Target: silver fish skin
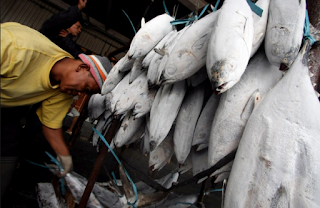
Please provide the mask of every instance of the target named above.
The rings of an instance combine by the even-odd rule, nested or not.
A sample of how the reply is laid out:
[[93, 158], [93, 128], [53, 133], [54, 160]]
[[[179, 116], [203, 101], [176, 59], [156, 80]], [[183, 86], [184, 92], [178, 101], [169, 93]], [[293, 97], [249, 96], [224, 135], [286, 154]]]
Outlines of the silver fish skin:
[[223, 181], [225, 179], [229, 178], [230, 173], [232, 168], [233, 162], [234, 161], [232, 161], [228, 163], [211, 174], [210, 177], [216, 176], [214, 177], [216, 178], [214, 182], [214, 183], [218, 183]]
[[[136, 59], [137, 58], [129, 58], [128, 53], [128, 51], [125, 56], [120, 59], [116, 64], [118, 68], [118, 71], [121, 72], [125, 72], [131, 70], [131, 69], [133, 66]], [[118, 65], [118, 63], [120, 60], [121, 62]]]
[[101, 90], [101, 94], [104, 95], [110, 93], [117, 85], [122, 79], [123, 78], [125, 74], [124, 72], [120, 72], [118, 67], [117, 64], [122, 60], [119, 60], [116, 65], [113, 66], [108, 75], [107, 78], [104, 82]]
[[191, 169], [192, 169], [193, 165], [192, 160], [192, 155], [195, 153], [191, 151], [190, 152], [187, 158], [184, 162], [183, 164], [179, 164], [178, 167], [178, 171], [180, 175], [181, 175], [187, 172]]
[[140, 150], [141, 154], [145, 155], [145, 156], [149, 154], [150, 150], [150, 146], [149, 142], [150, 138], [150, 114], [146, 114], [146, 118], [145, 133], [141, 141], [140, 146]]
[[37, 195], [37, 201], [40, 208], [49, 208], [47, 207], [54, 208], [60, 208], [67, 207], [67, 205], [63, 206], [59, 202], [55, 193], [52, 183], [37, 183], [36, 189]]
[[254, 110], [248, 121], [239, 144], [230, 175], [226, 191], [225, 207], [249, 208], [254, 207], [307, 207], [309, 208], [320, 207], [320, 180], [319, 176], [320, 170], [320, 154], [319, 150], [320, 144], [320, 104], [312, 86], [307, 65], [307, 47], [304, 45], [293, 64], [285, 75], [265, 97], [258, 104]]
[[164, 208], [181, 208], [194, 207], [190, 204], [194, 204], [197, 200], [198, 198], [198, 194], [194, 193], [195, 194], [189, 194], [176, 197], [170, 200], [166, 200], [163, 204], [160, 205]]
[[[76, 177], [69, 173], [68, 172], [64, 178], [66, 181], [66, 183], [75, 199], [76, 203], [80, 204], [79, 203], [82, 197], [85, 187]], [[86, 207], [91, 208], [103, 208], [103, 207], [97, 199], [93, 193], [91, 193], [87, 202], [87, 203]]]
[[143, 123], [145, 121], [145, 117], [141, 117], [135, 120], [132, 114], [132, 111], [129, 111], [126, 115], [124, 119], [122, 120], [121, 125], [116, 134], [113, 140], [116, 147], [121, 147], [130, 140], [133, 135], [137, 132], [139, 128]]
[[154, 48], [154, 49], [149, 52], [143, 60], [142, 62], [142, 66], [145, 68], [148, 68], [151, 62], [151, 61], [156, 54], [159, 54], [154, 50], [158, 49], [156, 50], [160, 50], [162, 49], [164, 45], [167, 41], [173, 34], [177, 33], [177, 30], [175, 29], [170, 32], [164, 37], [161, 40]]
[[145, 70], [142, 74], [131, 83], [129, 85], [125, 85], [126, 89], [122, 91], [122, 93], [116, 102], [114, 113], [115, 115], [119, 115], [124, 113], [134, 108], [135, 104], [137, 103], [139, 99], [141, 94], [147, 94], [148, 92], [148, 86], [146, 72]]
[[119, 99], [129, 88], [129, 84], [130, 74], [126, 74], [116, 86], [110, 93], [111, 93], [111, 96], [108, 97], [110, 104], [110, 110], [113, 114], [115, 111], [116, 105]]
[[151, 108], [157, 92], [157, 89], [153, 88], [151, 89], [149, 89], [147, 93], [141, 93], [137, 99], [137, 101], [134, 106], [133, 111], [133, 116], [136, 118], [138, 118], [145, 115], [150, 112]]
[[142, 139], [145, 133], [145, 124], [146, 126], [145, 121], [146, 123], [145, 118], [143, 122], [140, 126], [139, 128], [138, 126], [138, 129], [129, 140], [129, 141], [126, 142], [125, 145], [129, 145], [138, 141]]
[[[110, 191], [110, 190], [101, 186], [97, 183], [95, 183], [93, 187], [92, 191], [97, 199], [101, 204], [103, 207], [122, 208], [121, 204], [119, 200], [119, 196], [118, 193]], [[77, 173], [73, 171], [72, 174], [74, 176], [85, 186], [87, 185], [88, 181], [86, 178]]]
[[173, 131], [171, 130], [163, 141], [152, 151], [150, 151], [148, 164], [150, 172], [154, 172], [156, 170], [161, 170], [170, 160], [174, 153], [173, 140]]
[[246, 0], [225, 0], [220, 10], [219, 16], [213, 28], [209, 42], [206, 61], [207, 73], [213, 89], [217, 93], [222, 93], [226, 91], [239, 81], [247, 66], [251, 54], [253, 38], [253, 23], [252, 12]]
[[163, 84], [171, 84], [185, 79], [191, 76], [197, 72], [200, 68], [204, 66], [206, 62], [206, 58], [208, 47], [208, 43], [212, 32], [212, 28], [218, 16], [219, 11], [215, 11], [200, 19], [191, 25], [182, 35], [179, 39], [170, 53], [164, 69], [161, 74], [160, 81]]
[[267, 27], [268, 15], [270, 0], [258, 0], [255, 4], [263, 10], [262, 16], [261, 17], [259, 16], [254, 12], [252, 12], [253, 20], [253, 37], [252, 48], [250, 57], [252, 57], [256, 52], [259, 48], [263, 41], [265, 37]]
[[306, 1], [304, 0], [295, 1], [285, 0], [271, 0], [269, 8], [269, 12], [267, 28], [265, 39], [265, 52], [270, 63], [278, 67], [283, 64], [282, 70], [284, 70], [291, 65], [296, 58], [300, 48], [303, 36], [303, 31], [305, 18], [306, 6]]
[[130, 71], [130, 74], [129, 83], [131, 83], [141, 74], [145, 71], [142, 67], [142, 62], [144, 57], [140, 57], [140, 58], [135, 59], [134, 63]]
[[191, 149], [193, 136], [197, 121], [200, 115], [204, 99], [204, 86], [203, 84], [193, 88], [189, 88], [186, 94], [178, 114], [176, 119], [176, 123], [174, 127], [174, 133], [173, 137], [174, 145], [174, 149], [175, 155], [179, 164], [183, 164], [188, 156]]
[[155, 17], [149, 21], [141, 28], [138, 31], [133, 38], [128, 53], [128, 57], [131, 58], [138, 58], [147, 55], [148, 52], [155, 47], [157, 43], [171, 31], [173, 30], [173, 27], [170, 22], [174, 20], [174, 18], [165, 13], [163, 14]]
[[99, 118], [104, 112], [104, 111], [109, 109], [111, 107], [107, 104], [110, 103], [106, 101], [106, 95], [97, 94], [93, 94], [90, 98], [88, 105], [88, 116], [90, 121], [93, 121]]
[[170, 85], [165, 85], [161, 91], [158, 91], [156, 97], [158, 96], [158, 93], [161, 93], [159, 103], [156, 105], [151, 107], [150, 126], [150, 150], [153, 150], [162, 142], [169, 132], [175, 119], [178, 114], [180, 108], [187, 89], [186, 83], [185, 79], [181, 81]]
[[[103, 135], [109, 128], [111, 124], [112, 118], [112, 112], [111, 114], [110, 110], [106, 110], [99, 118], [96, 126], [95, 127], [96, 130], [98, 131]], [[92, 145], [95, 146], [97, 145], [100, 137], [95, 131], [92, 137]]]
[[187, 30], [191, 25], [188, 25], [180, 30], [176, 33], [174, 34], [168, 39], [163, 48], [163, 50], [165, 53], [163, 57], [162, 58], [157, 70], [157, 77], [156, 82], [155, 84], [159, 86], [161, 85], [160, 79], [163, 72], [165, 70], [166, 64], [170, 56], [171, 52], [174, 48], [177, 43], [182, 36]]
[[196, 146], [196, 151], [199, 151], [207, 147], [209, 142], [210, 134], [211, 129], [214, 116], [218, 107], [220, 98], [221, 95], [216, 95], [213, 93], [210, 97], [205, 106], [202, 110], [196, 125], [196, 127], [194, 131], [192, 142], [192, 146]]
[[250, 61], [240, 81], [230, 89], [221, 95], [218, 107], [214, 119], [213, 119], [208, 148], [209, 152], [208, 165], [211, 167], [237, 147], [248, 119], [252, 112], [252, 106], [256, 103], [256, 99], [264, 96], [278, 81], [282, 76], [282, 72], [268, 62], [263, 50], [259, 50]]
[[187, 79], [188, 83], [188, 86], [196, 87], [197, 86], [205, 81], [208, 77], [207, 73], [206, 66], [203, 66], [203, 67], [199, 69], [196, 73]]

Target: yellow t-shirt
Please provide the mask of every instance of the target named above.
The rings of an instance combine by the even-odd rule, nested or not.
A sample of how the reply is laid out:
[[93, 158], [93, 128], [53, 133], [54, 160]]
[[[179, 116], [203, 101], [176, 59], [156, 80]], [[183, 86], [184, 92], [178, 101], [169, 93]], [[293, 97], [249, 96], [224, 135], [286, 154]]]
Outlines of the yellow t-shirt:
[[68, 110], [73, 97], [60, 91], [59, 85], [51, 86], [49, 77], [51, 69], [56, 62], [66, 57], [73, 58], [71, 55], [56, 45], [43, 35], [37, 31], [29, 27], [16, 23], [10, 22], [1, 24], [1, 107], [13, 107], [18, 106], [31, 105], [42, 101], [41, 107], [37, 110], [37, 114], [42, 124], [50, 128], [56, 129], [62, 127], [62, 122]]

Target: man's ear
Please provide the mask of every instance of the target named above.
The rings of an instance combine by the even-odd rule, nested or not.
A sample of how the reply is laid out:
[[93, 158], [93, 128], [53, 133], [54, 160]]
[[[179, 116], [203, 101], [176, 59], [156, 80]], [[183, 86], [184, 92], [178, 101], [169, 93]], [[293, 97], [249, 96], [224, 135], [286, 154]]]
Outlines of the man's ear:
[[84, 70], [89, 71], [90, 69], [90, 65], [89, 65], [85, 63], [81, 63], [78, 67], [76, 71], [79, 72], [80, 70]]

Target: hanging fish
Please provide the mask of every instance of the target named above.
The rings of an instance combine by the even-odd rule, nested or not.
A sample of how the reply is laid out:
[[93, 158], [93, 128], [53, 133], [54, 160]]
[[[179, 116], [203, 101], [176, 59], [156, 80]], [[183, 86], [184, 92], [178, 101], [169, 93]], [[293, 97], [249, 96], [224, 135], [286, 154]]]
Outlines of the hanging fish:
[[155, 17], [149, 21], [141, 28], [138, 31], [133, 38], [132, 42], [131, 42], [128, 54], [129, 59], [133, 58], [137, 58], [145, 56], [149, 51], [153, 49], [157, 43], [171, 31], [173, 30], [173, 27], [170, 22], [174, 20], [174, 18], [165, 13], [163, 14]]
[[219, 16], [213, 27], [213, 30], [209, 42], [206, 61], [207, 73], [213, 89], [218, 94], [226, 91], [239, 81], [249, 61], [252, 48], [253, 36], [253, 25], [252, 12], [246, 0], [225, 0], [220, 10]]
[[307, 65], [308, 53], [308, 44], [309, 40], [307, 40], [291, 67], [281, 80], [267, 94], [255, 108], [248, 121], [239, 144], [230, 175], [226, 191], [225, 203], [225, 207], [249, 208], [252, 207], [320, 207], [320, 202], [319, 194], [320, 192], [320, 180], [319, 176], [320, 170], [320, 154], [319, 150], [320, 146], [320, 104], [312, 86]]
[[278, 67], [282, 70], [287, 70], [293, 62], [295, 60], [300, 48], [303, 36], [303, 32], [306, 10], [306, 0], [298, 0], [294, 1], [286, 0], [271, 0], [269, 8], [269, 12], [267, 28], [265, 40], [265, 52], [268, 59], [270, 63]]

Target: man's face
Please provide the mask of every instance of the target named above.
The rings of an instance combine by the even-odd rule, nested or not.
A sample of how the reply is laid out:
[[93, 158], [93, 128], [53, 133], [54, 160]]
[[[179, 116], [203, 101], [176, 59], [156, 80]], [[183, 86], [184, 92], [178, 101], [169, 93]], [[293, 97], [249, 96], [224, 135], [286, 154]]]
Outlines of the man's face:
[[70, 27], [69, 30], [72, 35], [76, 37], [81, 33], [82, 26], [80, 22], [79, 21], [77, 22]]
[[[88, 94], [92, 94], [99, 93], [100, 89], [97, 83], [91, 74], [89, 70], [89, 68], [83, 67], [79, 67], [79, 69], [77, 70], [72, 71], [69, 73], [67, 75], [60, 83], [60, 90], [64, 93], [75, 96], [84, 93]], [[82, 62], [80, 61], [80, 63], [84, 63]]]

